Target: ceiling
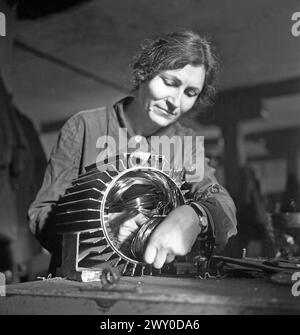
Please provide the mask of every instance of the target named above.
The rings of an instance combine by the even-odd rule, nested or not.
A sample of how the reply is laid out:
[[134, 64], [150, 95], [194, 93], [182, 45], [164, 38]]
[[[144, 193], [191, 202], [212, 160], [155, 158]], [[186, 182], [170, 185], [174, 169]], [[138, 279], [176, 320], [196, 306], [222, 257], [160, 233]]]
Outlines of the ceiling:
[[[214, 44], [222, 64], [220, 83], [220, 90], [279, 81], [300, 76], [300, 37], [294, 37], [291, 33], [292, 22], [291, 17], [294, 12], [300, 11], [300, 0], [254, 0], [250, 1], [232, 0], [151, 0], [96, 0], [86, 2], [59, 13], [55, 13], [35, 20], [18, 20], [16, 28], [18, 40], [40, 53], [25, 50], [15, 45], [11, 81], [16, 105], [39, 126], [65, 119], [81, 109], [91, 108], [109, 103], [130, 90], [130, 65], [133, 54], [143, 39], [166, 31], [182, 29], [193, 29], [210, 38]], [[300, 124], [299, 115], [299, 95], [266, 102], [270, 114], [275, 111], [281, 115], [269, 126], [284, 126], [287, 119], [282, 113], [293, 115], [287, 122]], [[216, 129], [209, 127], [207, 131], [212, 128], [212, 134], [216, 134]]]

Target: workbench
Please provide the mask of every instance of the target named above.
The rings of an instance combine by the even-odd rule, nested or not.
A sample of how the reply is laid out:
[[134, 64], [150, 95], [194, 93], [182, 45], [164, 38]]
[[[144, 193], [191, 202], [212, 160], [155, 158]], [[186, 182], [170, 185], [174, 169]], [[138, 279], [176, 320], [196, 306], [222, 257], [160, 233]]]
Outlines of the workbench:
[[100, 282], [84, 283], [57, 278], [47, 279], [31, 282], [6, 285], [6, 297], [0, 297], [0, 314], [72, 314], [105, 315], [163, 315], [167, 314], [178, 315], [231, 314], [300, 314], [300, 297], [294, 297], [291, 292], [291, 287], [287, 285], [274, 284], [263, 278], [219, 278], [207, 279], [157, 276], [144, 276], [140, 277], [122, 277], [116, 287], [103, 290]]

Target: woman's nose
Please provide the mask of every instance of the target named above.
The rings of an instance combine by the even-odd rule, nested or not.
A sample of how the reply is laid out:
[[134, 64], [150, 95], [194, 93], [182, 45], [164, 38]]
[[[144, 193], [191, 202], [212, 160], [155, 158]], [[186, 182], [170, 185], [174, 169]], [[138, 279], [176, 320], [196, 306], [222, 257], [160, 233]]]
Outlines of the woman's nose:
[[179, 90], [175, 90], [172, 95], [169, 96], [167, 100], [168, 105], [168, 109], [169, 108], [175, 109], [180, 107], [181, 96], [181, 92]]

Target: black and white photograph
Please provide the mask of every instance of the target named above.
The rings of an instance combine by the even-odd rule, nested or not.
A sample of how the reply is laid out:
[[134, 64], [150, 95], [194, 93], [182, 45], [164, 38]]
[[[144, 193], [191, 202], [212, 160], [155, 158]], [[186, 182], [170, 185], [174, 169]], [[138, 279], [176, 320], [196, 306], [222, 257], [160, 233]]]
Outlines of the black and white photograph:
[[[74, 318], [73, 328], [112, 334], [135, 333], [148, 330], [155, 334], [165, 331], [199, 334], [204, 315], [300, 315], [300, 0], [44, 0], [0, 0], [0, 315], [55, 315], [98, 316], [90, 321], [93, 329], [87, 328], [88, 320]], [[18, 323], [8, 318], [5, 322], [9, 326]], [[49, 329], [58, 329], [53, 322]]]

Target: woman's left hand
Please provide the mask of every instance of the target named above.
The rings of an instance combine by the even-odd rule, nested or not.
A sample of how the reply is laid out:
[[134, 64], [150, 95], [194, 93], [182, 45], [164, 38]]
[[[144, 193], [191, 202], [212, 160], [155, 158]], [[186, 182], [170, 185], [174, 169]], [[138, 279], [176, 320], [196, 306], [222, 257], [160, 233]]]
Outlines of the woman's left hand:
[[145, 263], [152, 264], [155, 268], [160, 269], [166, 263], [172, 262], [176, 256], [184, 256], [190, 251], [198, 235], [201, 231], [198, 221], [199, 219], [193, 208], [187, 205], [183, 205], [176, 208], [168, 215], [166, 219], [161, 222], [154, 231], [151, 236], [145, 251], [144, 257]]

